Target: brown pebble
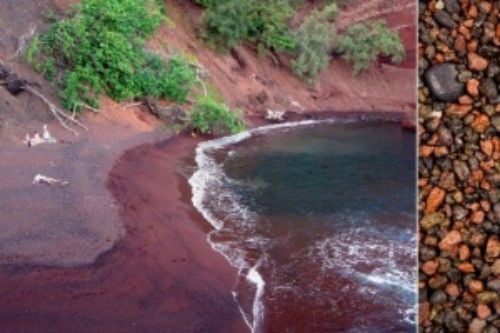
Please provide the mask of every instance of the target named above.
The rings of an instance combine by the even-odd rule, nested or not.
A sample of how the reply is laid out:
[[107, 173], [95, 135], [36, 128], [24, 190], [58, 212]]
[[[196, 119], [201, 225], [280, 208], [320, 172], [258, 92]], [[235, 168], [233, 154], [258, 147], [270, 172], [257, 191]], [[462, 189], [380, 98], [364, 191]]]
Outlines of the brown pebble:
[[422, 324], [428, 321], [430, 317], [431, 307], [430, 303], [428, 302], [424, 302], [419, 305], [419, 322]]
[[478, 6], [479, 6], [479, 10], [483, 13], [490, 13], [492, 9], [492, 2], [488, 1], [481, 1]]
[[453, 251], [456, 247], [462, 240], [462, 237], [460, 233], [456, 230], [452, 230], [445, 235], [439, 244], [440, 249], [446, 251]]
[[469, 54], [468, 52], [468, 67], [472, 70], [478, 71], [482, 71], [486, 69], [487, 68], [489, 63], [487, 59], [486, 59], [474, 52], [470, 52]]
[[470, 79], [467, 83], [467, 88], [466, 86], [467, 91], [470, 95], [475, 97], [479, 95], [479, 88], [480, 82], [476, 79]]
[[475, 271], [474, 266], [472, 264], [468, 263], [461, 263], [463, 264], [459, 264], [457, 268], [462, 272], [467, 273], [471, 273]]
[[435, 212], [443, 202], [445, 198], [446, 193], [445, 191], [438, 187], [434, 187], [429, 193], [426, 201], [426, 205], [425, 214], [429, 214]]
[[420, 156], [425, 158], [431, 156], [434, 150], [434, 147], [426, 145], [422, 145], [420, 148]]
[[468, 285], [468, 290], [474, 294], [476, 294], [480, 293], [484, 290], [484, 286], [482, 281], [478, 280], [471, 280]]
[[473, 104], [473, 99], [468, 95], [461, 95], [458, 100], [459, 104], [464, 105], [469, 105]]
[[445, 146], [434, 147], [434, 155], [437, 157], [442, 157], [448, 155], [449, 152], [447, 147]]
[[480, 142], [480, 144], [481, 150], [489, 157], [491, 157], [493, 154], [494, 145], [492, 140], [484, 140]]
[[445, 287], [445, 292], [452, 297], [456, 297], [460, 295], [460, 291], [456, 283], [448, 283]]
[[472, 107], [473, 106], [469, 105], [451, 104], [445, 109], [446, 114], [450, 117], [457, 118], [462, 118], [466, 116], [472, 109]]
[[486, 255], [488, 259], [492, 260], [500, 256], [500, 241], [498, 240], [498, 236], [494, 235], [488, 239], [488, 240], [486, 248]]
[[471, 125], [472, 128], [477, 132], [482, 133], [486, 131], [489, 127], [490, 125], [490, 121], [489, 117], [485, 114], [479, 114], [474, 120]]
[[456, 51], [462, 53], [466, 51], [466, 41], [464, 36], [460, 35], [455, 39], [454, 46], [454, 47]]
[[481, 224], [484, 220], [485, 215], [483, 211], [479, 210], [477, 211], [476, 211], [471, 214], [471, 219], [470, 217], [471, 222], [475, 223], [476, 224]]
[[487, 318], [491, 315], [491, 311], [489, 307], [485, 304], [479, 304], [476, 309], [477, 316], [482, 319], [486, 319]]
[[464, 244], [465, 245], [461, 245], [459, 249], [459, 259], [463, 261], [469, 259], [470, 255], [470, 251], [468, 246]]
[[422, 266], [422, 270], [425, 274], [430, 276], [435, 274], [439, 266], [439, 264], [437, 261], [433, 260], [428, 260], [430, 261], [426, 261]]

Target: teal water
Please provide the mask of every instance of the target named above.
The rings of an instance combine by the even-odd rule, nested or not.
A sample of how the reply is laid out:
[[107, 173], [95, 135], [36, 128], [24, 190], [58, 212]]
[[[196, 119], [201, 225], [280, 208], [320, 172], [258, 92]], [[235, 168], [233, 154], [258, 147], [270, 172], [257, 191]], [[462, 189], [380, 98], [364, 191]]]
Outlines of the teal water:
[[403, 131], [398, 124], [378, 121], [346, 121], [258, 131], [232, 139], [223, 139], [199, 149], [197, 158], [199, 166], [207, 169], [194, 176], [195, 204], [216, 228], [209, 236], [212, 246], [240, 270], [240, 279], [235, 291], [235, 296], [250, 327], [257, 332], [309, 331], [313, 332], [413, 332], [415, 320], [415, 189], [415, 134]]

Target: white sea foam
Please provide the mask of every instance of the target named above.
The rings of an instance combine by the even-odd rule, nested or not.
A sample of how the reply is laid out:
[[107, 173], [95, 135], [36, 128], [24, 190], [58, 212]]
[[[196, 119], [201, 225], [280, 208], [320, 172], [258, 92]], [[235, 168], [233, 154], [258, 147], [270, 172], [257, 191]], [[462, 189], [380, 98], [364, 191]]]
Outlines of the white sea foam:
[[[198, 168], [189, 180], [192, 190], [192, 202], [194, 206], [210, 224], [218, 231], [224, 230], [227, 221], [242, 227], [251, 225], [256, 218], [256, 214], [240, 203], [240, 198], [224, 185], [232, 181], [224, 173], [223, 166], [214, 159], [213, 153], [248, 139], [256, 135], [278, 130], [286, 130], [298, 127], [315, 125], [321, 123], [332, 123], [338, 121], [334, 119], [327, 120], [311, 120], [289, 123], [276, 124], [257, 128], [234, 135], [200, 143], [197, 147], [195, 160]], [[253, 332], [259, 332], [262, 324], [264, 309], [262, 299], [264, 291], [265, 281], [257, 270], [260, 263], [252, 267], [248, 261], [244, 250], [229, 242], [218, 242], [213, 240], [214, 232], [210, 232], [207, 238], [213, 249], [223, 254], [230, 264], [237, 268], [240, 273], [249, 268], [246, 280], [255, 285], [256, 293], [254, 297], [253, 316], [252, 324], [244, 314], [245, 320]], [[257, 247], [262, 245], [267, 240], [256, 237], [245, 241], [247, 245], [251, 243]], [[355, 120], [343, 118], [342, 122], [350, 122]], [[257, 181], [256, 186], [267, 186]], [[235, 154], [232, 150], [228, 154]], [[240, 308], [243, 314], [245, 312]]]
[[247, 280], [252, 283], [256, 286], [256, 294], [254, 299], [252, 311], [253, 313], [253, 319], [252, 332], [261, 332], [261, 326], [263, 322], [264, 314], [264, 305], [262, 300], [264, 293], [265, 283], [261, 275], [258, 271], [261, 262], [259, 261], [255, 266], [250, 269], [246, 277]]
[[[200, 143], [196, 149], [196, 158], [197, 170], [189, 180], [192, 190], [192, 204], [215, 229], [206, 237], [213, 249], [221, 253], [239, 272], [247, 281], [255, 286], [255, 292], [251, 313], [247, 313], [240, 307], [242, 315], [252, 332], [261, 332], [265, 312], [263, 300], [266, 283], [263, 277], [259, 272], [262, 262], [262, 258], [250, 258], [245, 248], [241, 246], [242, 239], [231, 240], [219, 239], [221, 234], [231, 234], [250, 235], [254, 227], [253, 223], [257, 220], [257, 214], [241, 203], [241, 198], [232, 191], [230, 186], [234, 180], [230, 179], [224, 172], [222, 163], [217, 162], [213, 154], [257, 135], [279, 130], [286, 131], [296, 127], [317, 125], [321, 123], [350, 122], [369, 119], [360, 118], [356, 119], [346, 119], [315, 120], [278, 124], [260, 127], [238, 134]], [[370, 272], [364, 272], [357, 269], [367, 255], [380, 254], [379, 258], [383, 259], [386, 254], [387, 244], [380, 242], [371, 242], [357, 243], [353, 241], [352, 235], [346, 234], [323, 240], [317, 243], [312, 251], [316, 260], [321, 260], [320, 264], [326, 270], [336, 268], [340, 268], [348, 274], [352, 273], [360, 278], [364, 278], [376, 285], [407, 286], [414, 278], [403, 272], [387, 274], [386, 266], [381, 266], [380, 271], [375, 269]], [[262, 237], [248, 237], [243, 240], [246, 248], [265, 249], [266, 243], [271, 241]], [[393, 256], [397, 252], [406, 250], [407, 246], [389, 248], [389, 256]], [[267, 186], [257, 181], [255, 186]], [[228, 155], [235, 154], [234, 151], [228, 151]], [[266, 252], [260, 250], [260, 255]]]
[[[410, 299], [414, 299], [417, 291], [415, 286], [416, 274], [411, 265], [416, 255], [414, 247], [405, 242], [396, 241], [382, 238], [371, 230], [364, 228], [359, 228], [340, 233], [317, 242], [309, 250], [309, 255], [311, 259], [319, 263], [327, 274], [329, 271], [342, 274], [350, 278], [354, 277], [364, 284], [358, 291], [364, 293], [379, 294], [385, 287], [407, 295]], [[415, 324], [415, 309], [409, 300], [408, 308], [401, 309], [405, 321]], [[365, 285], [366, 281], [372, 285]]]

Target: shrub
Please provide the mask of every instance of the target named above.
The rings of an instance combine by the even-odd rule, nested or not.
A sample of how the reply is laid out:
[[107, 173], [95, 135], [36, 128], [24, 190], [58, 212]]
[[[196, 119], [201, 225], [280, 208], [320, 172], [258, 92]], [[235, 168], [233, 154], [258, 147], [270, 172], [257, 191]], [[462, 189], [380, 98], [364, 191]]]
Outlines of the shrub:
[[244, 41], [251, 41], [257, 44], [259, 50], [269, 50], [278, 51], [291, 50], [296, 46], [291, 31], [288, 26], [287, 22], [295, 13], [293, 8], [287, 0], [230, 0], [220, 1], [198, 0], [199, 3], [208, 7], [204, 15], [201, 36], [210, 44], [214, 47], [221, 50], [226, 50], [235, 46]]
[[84, 103], [96, 107], [99, 94], [104, 93], [117, 100], [129, 99], [146, 96], [167, 98], [180, 102], [185, 102], [191, 86], [196, 80], [195, 71], [179, 57], [175, 57], [167, 62], [145, 50], [145, 40], [152, 34], [162, 21], [162, 10], [158, 0], [83, 0], [68, 12], [68, 17], [53, 24], [45, 35], [35, 38], [30, 45], [26, 54], [27, 61], [60, 87], [60, 96], [64, 107], [79, 111]]
[[321, 11], [314, 10], [306, 19], [297, 31], [295, 39], [297, 44], [297, 56], [293, 63], [293, 69], [296, 75], [302, 78], [308, 83], [312, 83], [322, 70], [328, 67], [330, 57], [330, 53], [336, 35], [335, 28], [331, 22], [337, 14], [337, 6], [334, 4], [330, 4]]
[[391, 31], [387, 28], [385, 21], [379, 20], [374, 22], [356, 24], [349, 27], [344, 35], [340, 37], [337, 46], [337, 50], [343, 54], [343, 57], [354, 65], [354, 73], [356, 74], [370, 67], [372, 63], [379, 55], [389, 56], [393, 62], [399, 63], [405, 58], [405, 50], [403, 45], [397, 32]]
[[237, 133], [244, 130], [244, 125], [239, 116], [239, 111], [230, 111], [226, 105], [216, 101], [208, 96], [206, 97], [200, 97], [193, 109], [189, 114], [190, 123], [193, 128], [204, 134], [220, 135]]

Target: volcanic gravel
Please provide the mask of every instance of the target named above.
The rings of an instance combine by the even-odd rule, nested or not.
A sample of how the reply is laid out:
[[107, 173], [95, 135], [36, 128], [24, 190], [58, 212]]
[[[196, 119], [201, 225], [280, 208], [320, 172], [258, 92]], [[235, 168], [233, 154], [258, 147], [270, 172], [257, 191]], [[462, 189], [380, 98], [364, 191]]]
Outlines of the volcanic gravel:
[[500, 140], [498, 134], [500, 127], [500, 1], [448, 0], [419, 1], [419, 138], [420, 142], [419, 161], [419, 332], [450, 332], [493, 333], [500, 331], [500, 172]]

